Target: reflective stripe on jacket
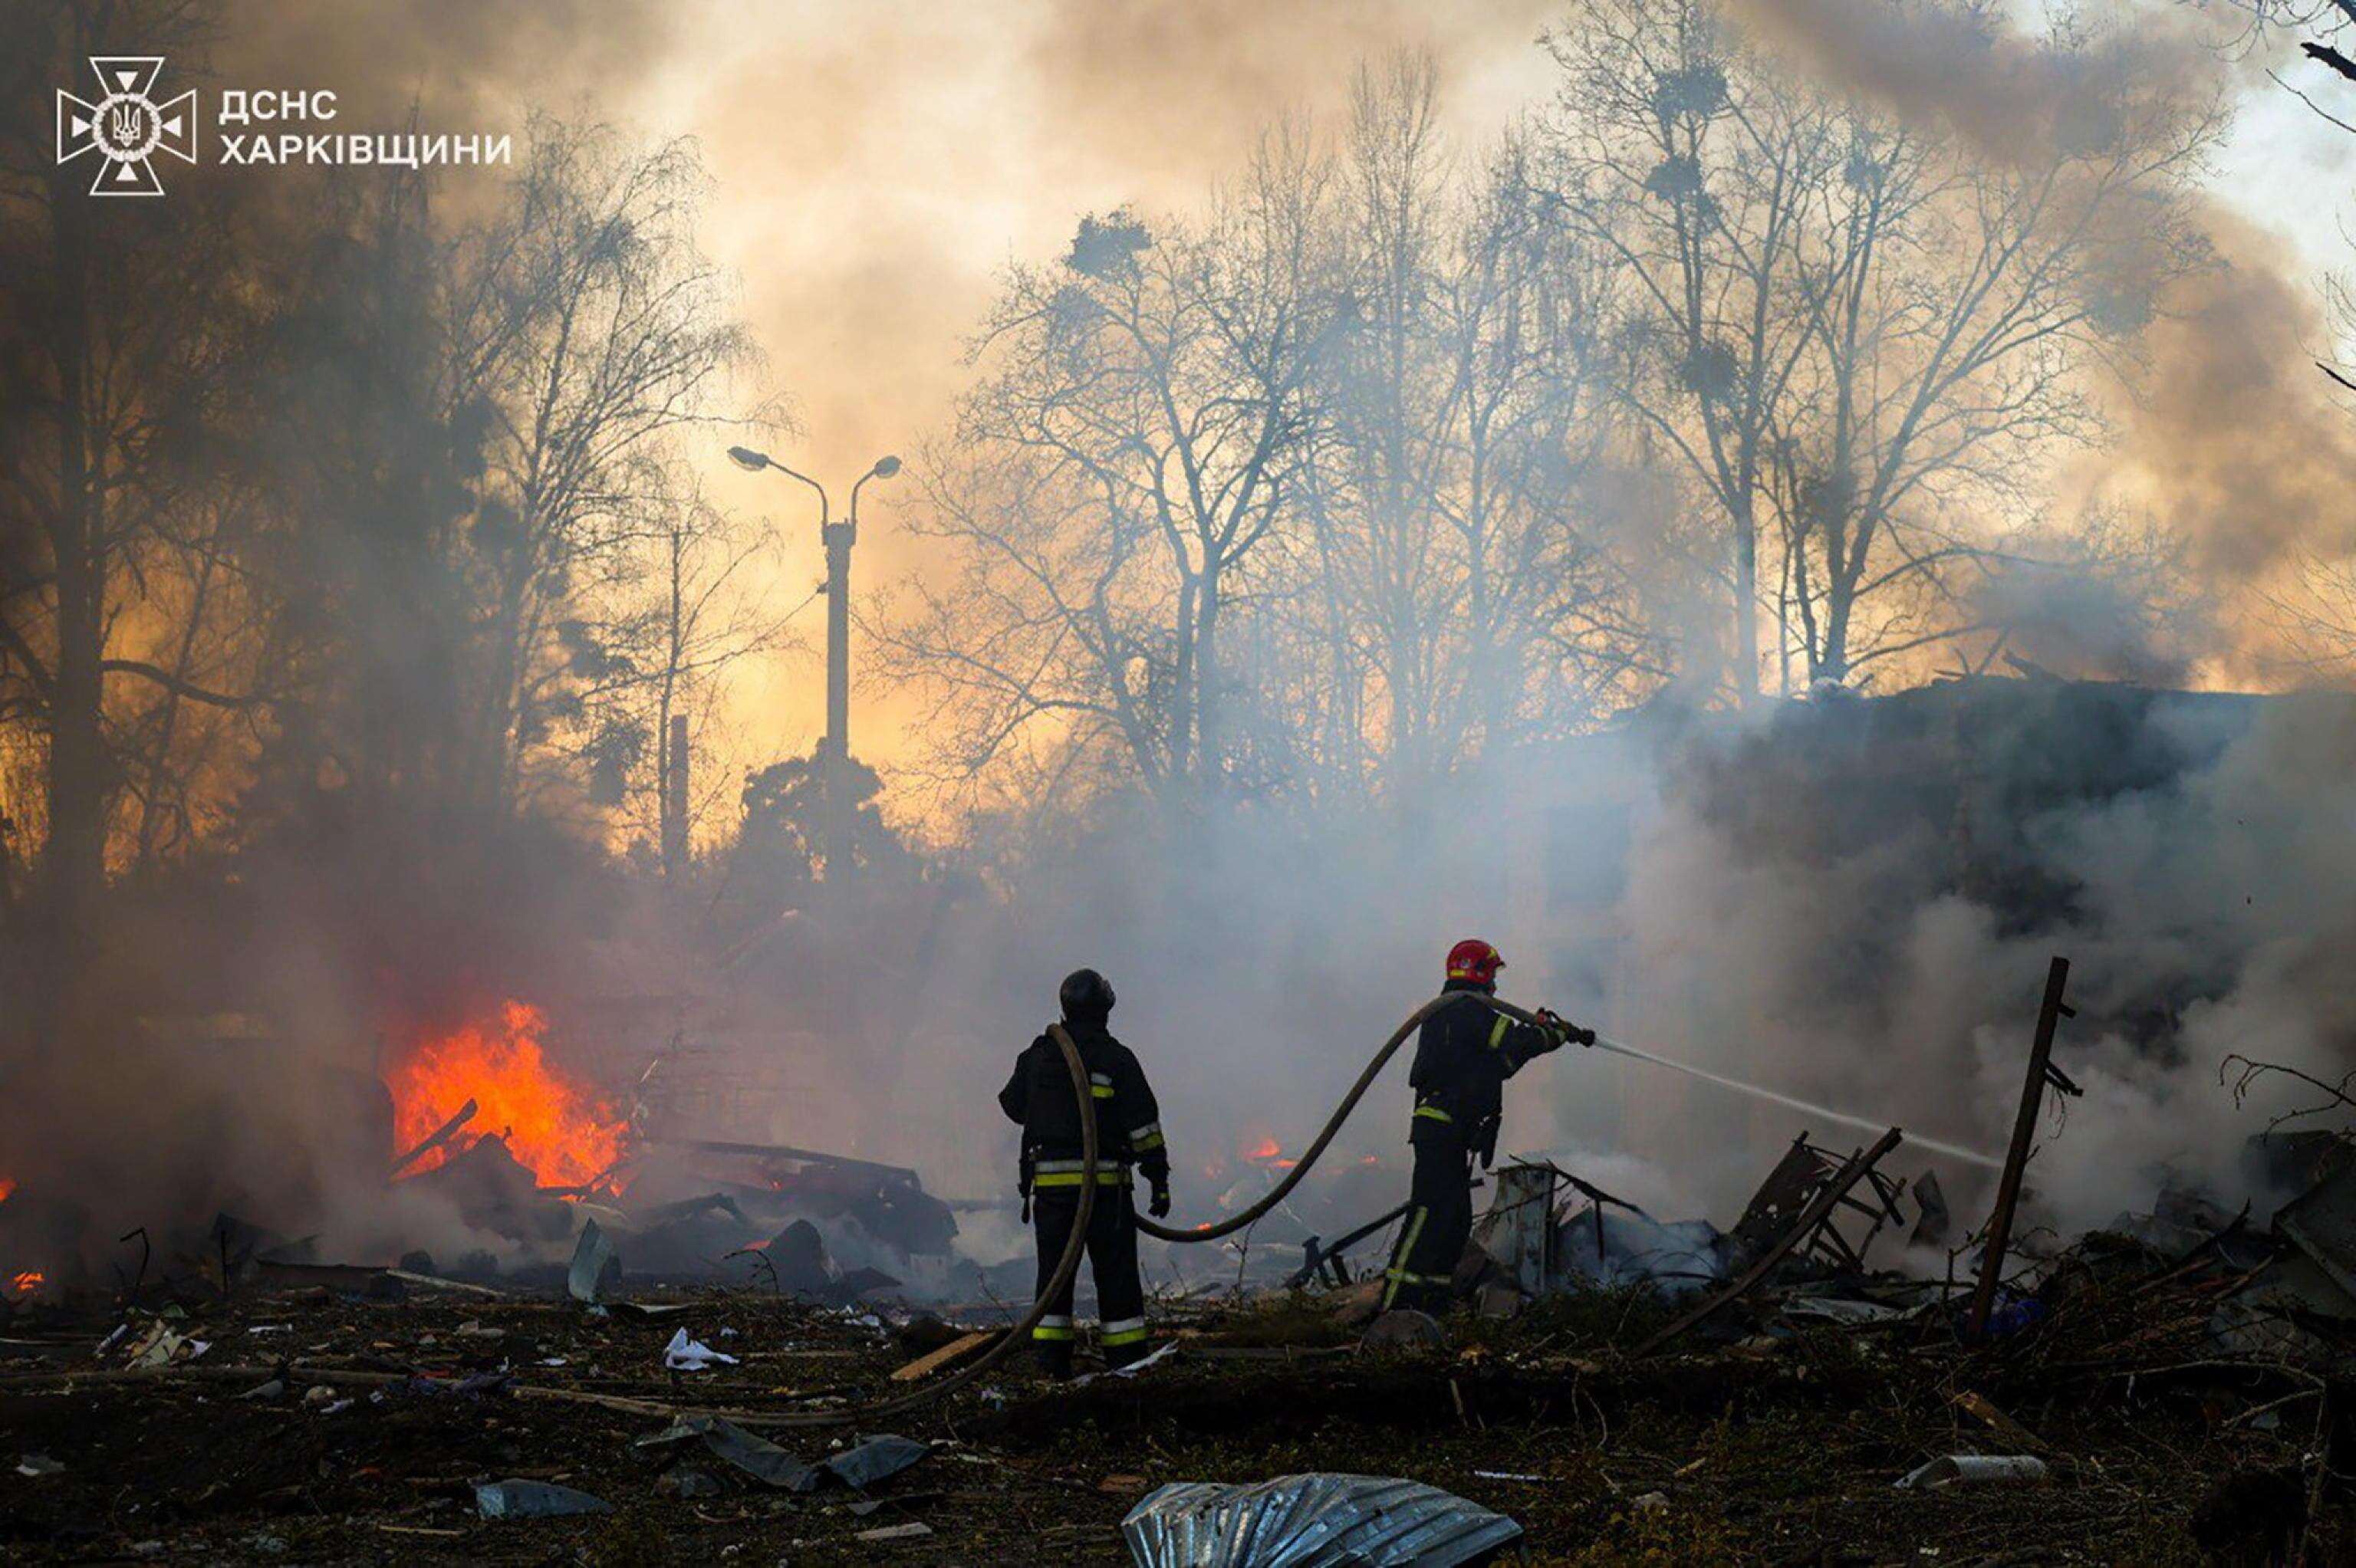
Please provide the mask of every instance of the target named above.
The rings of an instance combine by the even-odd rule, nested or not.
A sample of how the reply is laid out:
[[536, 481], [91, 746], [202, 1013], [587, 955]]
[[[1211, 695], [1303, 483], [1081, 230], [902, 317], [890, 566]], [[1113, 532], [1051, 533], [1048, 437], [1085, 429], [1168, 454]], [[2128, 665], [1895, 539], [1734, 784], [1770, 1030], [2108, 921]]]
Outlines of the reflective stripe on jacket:
[[[1152, 1183], [1165, 1183], [1170, 1164], [1155, 1097], [1135, 1054], [1101, 1026], [1072, 1021], [1065, 1026], [1087, 1069], [1098, 1130], [1100, 1181], [1126, 1180], [1105, 1173], [1132, 1164]], [[1077, 1185], [1083, 1147], [1077, 1109], [1066, 1061], [1054, 1040], [1043, 1033], [1023, 1052], [998, 1099], [1003, 1112], [1024, 1128], [1023, 1147], [1032, 1159], [1033, 1186]]]

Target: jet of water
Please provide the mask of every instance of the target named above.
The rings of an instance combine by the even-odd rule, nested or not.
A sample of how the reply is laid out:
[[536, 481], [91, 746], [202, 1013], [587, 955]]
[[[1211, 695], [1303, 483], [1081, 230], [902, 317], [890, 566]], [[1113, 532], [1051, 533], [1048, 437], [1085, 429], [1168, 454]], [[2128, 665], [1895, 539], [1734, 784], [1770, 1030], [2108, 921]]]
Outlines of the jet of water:
[[[1720, 1086], [1841, 1125], [1878, 1132], [1887, 1129], [1888, 1122], [1847, 1114], [1757, 1084], [1743, 1082], [1613, 1040], [1598, 1037], [1594, 1048], [1665, 1067]], [[2003, 1161], [1999, 1158], [1956, 1145], [1909, 1133], [1905, 1138], [1909, 1145], [1992, 1169], [2002, 1169]]]

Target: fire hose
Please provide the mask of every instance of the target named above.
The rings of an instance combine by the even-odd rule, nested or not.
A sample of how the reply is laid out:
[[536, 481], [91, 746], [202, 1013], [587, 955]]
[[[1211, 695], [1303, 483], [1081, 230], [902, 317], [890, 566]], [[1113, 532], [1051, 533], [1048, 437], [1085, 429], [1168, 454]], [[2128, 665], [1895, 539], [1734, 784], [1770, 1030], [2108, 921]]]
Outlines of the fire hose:
[[[1099, 1140], [1090, 1077], [1075, 1042], [1060, 1024], [1052, 1024], [1046, 1032], [1063, 1055], [1079, 1106], [1083, 1149], [1078, 1207], [1066, 1244], [1047, 1284], [1038, 1294], [1029, 1312], [979, 1357], [930, 1387], [880, 1403], [849, 1409], [765, 1414], [761, 1425], [781, 1427], [820, 1427], [864, 1423], [946, 1397], [979, 1378], [1025, 1340], [1074, 1277], [1084, 1253], [1097, 1196]], [[1466, 995], [1500, 1013], [1528, 1024], [1541, 1024], [1534, 1014], [1481, 993], [1462, 992], [1437, 996], [1407, 1017], [1375, 1054], [1291, 1171], [1253, 1206], [1215, 1224], [1191, 1230], [1164, 1226], [1141, 1215], [1133, 1217], [1139, 1231], [1174, 1243], [1203, 1243], [1228, 1235], [1255, 1223], [1277, 1207], [1315, 1164], [1381, 1072], [1407, 1039], [1438, 1009]]]
[[[1050, 1281], [1027, 1315], [983, 1355], [935, 1386], [873, 1407], [776, 1418], [776, 1424], [824, 1425], [866, 1420], [945, 1396], [976, 1379], [1026, 1338], [1075, 1275], [1085, 1245], [1097, 1192], [1098, 1136], [1090, 1078], [1076, 1044], [1060, 1023], [1046, 1030], [1064, 1058], [1080, 1107], [1083, 1150], [1079, 1206], [1069, 1238]], [[1395, 1029], [1370, 1060], [1294, 1167], [1272, 1189], [1248, 1208], [1218, 1222], [1188, 1229], [1166, 1226], [1144, 1216], [1133, 1216], [1137, 1230], [1171, 1243], [1195, 1243], [1216, 1240], [1252, 1226], [1279, 1206], [1316, 1164], [1389, 1061], [1411, 1035], [1438, 1010], [1465, 997], [1515, 1021], [1546, 1029], [1560, 1024], [1480, 991], [1442, 993], [1415, 1009]], [[1670, 1067], [1843, 1121], [1858, 1122], [1857, 1118], [1703, 1072], [1613, 1040], [1595, 1039], [1595, 1047]], [[1951, 1145], [1932, 1143], [1928, 1147], [1987, 1164], [1988, 1157]]]
[[[1046, 1285], [1038, 1294], [1029, 1312], [981, 1354], [936, 1383], [904, 1395], [861, 1406], [820, 1411], [762, 1413], [753, 1424], [766, 1428], [819, 1428], [867, 1423], [942, 1399], [974, 1381], [1026, 1339], [1075, 1276], [1085, 1250], [1098, 1194], [1099, 1139], [1090, 1076], [1076, 1044], [1059, 1023], [1047, 1029], [1065, 1061], [1079, 1109], [1083, 1148], [1077, 1208], [1068, 1238]], [[1525, 1024], [1548, 1029], [1555, 1022], [1480, 992], [1454, 992], [1436, 997], [1408, 1014], [1376, 1051], [1292, 1169], [1255, 1204], [1222, 1221], [1188, 1230], [1166, 1226], [1142, 1216], [1133, 1216], [1138, 1230], [1171, 1243], [1190, 1243], [1214, 1241], [1248, 1227], [1274, 1210], [1309, 1173], [1385, 1067], [1410, 1034], [1440, 1008], [1463, 997]], [[1596, 1040], [1595, 1045], [1756, 1093], [1762, 1092], [1611, 1040]], [[396, 1381], [404, 1374], [344, 1372], [347, 1381]], [[1985, 1161], [1987, 1157], [1945, 1145], [1931, 1147]], [[1817, 1112], [1823, 1109], [1772, 1094], [1777, 1100]], [[557, 1391], [533, 1391], [553, 1398]], [[1826, 1112], [1844, 1121], [1858, 1119]]]
[[[1191, 1229], [1169, 1227], [1140, 1215], [1135, 1221], [1140, 1232], [1173, 1243], [1201, 1243], [1218, 1239], [1249, 1227], [1274, 1210], [1306, 1176], [1343, 1126], [1380, 1072], [1409, 1036], [1438, 1010], [1464, 997], [1524, 1023], [1546, 1027], [1536, 1015], [1481, 992], [1452, 992], [1435, 997], [1407, 1017], [1375, 1054], [1300, 1159], [1278, 1184], [1250, 1207], [1216, 1223]], [[1048, 1031], [1076, 1065], [1079, 1058], [1059, 1024]]]
[[[942, 1399], [976, 1381], [1027, 1339], [1075, 1276], [1085, 1250], [1098, 1193], [1099, 1139], [1090, 1077], [1076, 1044], [1059, 1024], [1047, 1030], [1063, 1056], [1081, 1114], [1082, 1166], [1077, 1209], [1068, 1239], [1046, 1285], [1039, 1292], [1029, 1312], [977, 1358], [925, 1389], [870, 1404], [821, 1411], [762, 1413], [752, 1424], [766, 1428], [818, 1428], [864, 1424]], [[1477, 993], [1457, 993], [1436, 997], [1409, 1014], [1376, 1052], [1292, 1171], [1258, 1203], [1221, 1222], [1192, 1230], [1176, 1230], [1137, 1216], [1140, 1230], [1175, 1243], [1198, 1243], [1217, 1239], [1256, 1222], [1282, 1201], [1322, 1155], [1384, 1067], [1410, 1033], [1439, 1008], [1463, 994], [1522, 1022], [1538, 1022], [1532, 1014]], [[398, 1381], [405, 1373], [363, 1372], [341, 1374], [348, 1381]], [[552, 1398], [557, 1391], [530, 1391]]]

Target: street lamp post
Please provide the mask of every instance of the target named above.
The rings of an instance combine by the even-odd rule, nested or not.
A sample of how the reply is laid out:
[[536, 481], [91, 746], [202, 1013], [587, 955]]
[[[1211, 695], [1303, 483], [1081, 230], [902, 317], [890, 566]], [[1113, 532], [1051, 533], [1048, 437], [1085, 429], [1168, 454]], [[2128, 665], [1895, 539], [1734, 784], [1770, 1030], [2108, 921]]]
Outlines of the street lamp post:
[[889, 479], [899, 472], [902, 461], [894, 454], [880, 458], [852, 485], [847, 518], [833, 521], [826, 491], [819, 482], [749, 448], [730, 447], [729, 457], [747, 471], [775, 469], [816, 489], [820, 502], [820, 536], [825, 548], [827, 576], [821, 591], [828, 599], [826, 729], [819, 752], [824, 820], [821, 830], [828, 880], [850, 870], [852, 815], [845, 764], [849, 762], [849, 620], [851, 553], [857, 537], [859, 491], [871, 479]]

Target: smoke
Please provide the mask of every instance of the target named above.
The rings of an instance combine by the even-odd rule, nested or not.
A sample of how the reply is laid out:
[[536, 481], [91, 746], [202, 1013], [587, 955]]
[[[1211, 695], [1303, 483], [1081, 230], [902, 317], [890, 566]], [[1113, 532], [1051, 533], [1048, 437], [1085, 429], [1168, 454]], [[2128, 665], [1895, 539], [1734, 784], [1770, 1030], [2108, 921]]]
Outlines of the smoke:
[[[2356, 985], [2336, 957], [2356, 935], [2356, 856], [2329, 827], [2356, 805], [2356, 713], [2337, 700], [2158, 697], [2128, 688], [1986, 680], [1871, 702], [1851, 699], [1587, 739], [1463, 787], [1446, 819], [1312, 826], [1241, 812], [1194, 837], [1133, 823], [1084, 837], [957, 930], [931, 984], [949, 1007], [925, 1028], [955, 1086], [931, 1125], [904, 1128], [986, 1183], [1012, 1165], [1012, 1129], [976, 1141], [972, 1112], [1051, 1012], [1059, 975], [1084, 962], [1106, 971], [1123, 997], [1113, 1022], [1160, 1088], [1183, 1217], [1208, 1212], [1213, 1165], [1263, 1132], [1296, 1153], [1398, 1019], [1438, 988], [1440, 955], [1468, 933], [1494, 939], [1510, 960], [1502, 990], [1667, 1056], [1971, 1147], [2004, 1147], [2050, 956], [2073, 963], [2056, 1062], [2087, 1092], [2048, 1111], [2031, 1178], [2038, 1221], [2072, 1233], [2149, 1207], [2163, 1185], [2267, 1207], [2243, 1146], [2292, 1101], [2277, 1082], [2239, 1106], [2219, 1074], [2233, 1052], [2337, 1079], [2356, 1019]], [[1729, 1224], [1783, 1146], [1801, 1131], [1841, 1148], [1866, 1139], [1644, 1064], [1571, 1049], [1531, 1065], [1509, 1088], [1502, 1150], [1540, 1151], [1665, 1218], [1700, 1212]], [[1327, 1158], [1402, 1157], [1409, 1106], [1396, 1064]], [[1913, 1146], [1891, 1159], [1893, 1175], [1934, 1168], [1961, 1214], [1987, 1200], [1989, 1177]]]
[[[2338, 559], [2356, 545], [2342, 496], [2356, 463], [2356, 432], [2314, 367], [2334, 335], [2288, 241], [2260, 229], [2217, 192], [2192, 200], [2184, 234], [2196, 263], [2158, 292], [2143, 282], [2169, 241], [2159, 222], [2145, 232], [2126, 214], [2105, 242], [2114, 301], [2141, 328], [2098, 389], [2115, 431], [2099, 453], [2078, 465], [2074, 494], [2153, 511], [2189, 546], [2187, 563], [2216, 602], [2210, 645], [2191, 652], [2221, 673], [2247, 678], [2265, 669], [2272, 644], [2259, 595], [2306, 556]], [[1983, 157], [2037, 169], [2115, 136], [2122, 125], [2179, 124], [2192, 146], [2235, 88], [2229, 63], [2190, 7], [2140, 8], [2129, 22], [2037, 38], [2019, 29], [2001, 6], [1863, 0], [1730, 0], [1730, 15], [1836, 91], [1858, 96], [1902, 120], [1958, 135]]]
[[328, 6], [278, 0], [226, 0], [217, 27], [216, 73], [224, 87], [337, 92], [338, 123], [388, 133], [403, 126], [412, 107], [428, 130], [466, 133], [517, 132], [532, 107], [557, 109], [594, 95], [609, 113], [626, 111], [630, 99], [691, 37], [688, 9], [645, 0], [382, 0]]
[[2179, 687], [2193, 683], [2199, 659], [2217, 644], [2211, 605], [2185, 562], [2182, 542], [2155, 527], [2133, 529], [2093, 517], [2072, 537], [2033, 536], [1991, 563], [1965, 595], [1965, 617], [1972, 624], [2004, 627], [2002, 647], [2010, 667], [2027, 666], [2071, 678], [2126, 680], [2147, 686]]
[[2211, 204], [2201, 224], [2218, 251], [2219, 265], [2186, 280], [2144, 336], [2149, 362], [2120, 411], [2121, 456], [2193, 549], [2196, 568], [2225, 584], [2253, 583], [2304, 551], [2337, 558], [2356, 544], [2344, 498], [2348, 475], [2356, 470], [2356, 426], [2328, 398], [2329, 385], [2312, 363], [2329, 336], [2315, 289], [2292, 278], [2287, 248]]
[[1956, 133], [1983, 154], [2005, 162], [2033, 165], [2059, 148], [2089, 144], [2114, 133], [2125, 100], [2187, 104], [2213, 91], [2218, 64], [2189, 21], [2166, 14], [2139, 13], [2133, 27], [2107, 28], [2080, 47], [2056, 49], [2018, 29], [2002, 6], [1969, 0], [1727, 0], [1726, 14], [1772, 45], [1791, 53], [1805, 69], [1833, 89], [1881, 103], [1899, 115]]
[[[1199, 1214], [1260, 1136], [1297, 1151], [1397, 1020], [1437, 988], [1445, 946], [1475, 933], [1506, 948], [1507, 991], [1666, 1054], [1970, 1146], [2002, 1144], [2047, 955], [2068, 953], [2079, 1007], [2060, 1059], [2089, 1093], [2049, 1129], [2035, 1182], [2057, 1223], [2097, 1224], [2173, 1178], [2243, 1196], [2240, 1145], [2279, 1101], [2236, 1108], [2216, 1074], [2233, 1051], [2335, 1077], [2356, 1019], [2349, 820], [2356, 735], [2336, 706], [2218, 710], [2093, 695], [2092, 720], [1954, 757], [1854, 746], [1865, 716], [1959, 697], [1802, 709], [1786, 720], [1592, 737], [1451, 783], [1440, 805], [1294, 813], [1230, 801], [1183, 823], [1141, 800], [1033, 826], [1033, 846], [925, 933], [887, 901], [834, 974], [817, 944], [784, 955], [782, 991], [712, 1025], [809, 1057], [803, 1093], [779, 1096], [775, 1136], [919, 1164], [937, 1190], [1003, 1193], [1014, 1141], [989, 1098], [1076, 965], [1105, 969], [1124, 997], [1115, 1021], [1162, 1087], [1183, 1215]], [[815, 466], [831, 479], [940, 418], [998, 256], [1054, 253], [1076, 212], [1194, 192], [1308, 80], [1340, 83], [1348, 59], [1419, 28], [1465, 80], [1521, 45], [1534, 14], [1222, 4], [1195, 8], [1066, 4], [1022, 18], [923, 7], [773, 20], [785, 36], [683, 48], [718, 12], [640, 5], [241, 7], [222, 49], [224, 80], [344, 91], [350, 121], [390, 125], [412, 100], [438, 129], [510, 130], [525, 102], [585, 91], [642, 105], [693, 101], [723, 194], [716, 237], [748, 273], [748, 304], [809, 411]], [[149, 987], [120, 998], [123, 1039], [13, 1083], [5, 1147], [41, 1155], [55, 1189], [88, 1196], [92, 1236], [250, 1198], [325, 1216], [327, 1244], [360, 1255], [434, 1221], [379, 1207], [371, 1114], [321, 1087], [369, 1074], [386, 1018], [516, 994], [592, 1010], [605, 1002], [577, 961], [623, 895], [577, 844], [443, 835], [444, 823], [361, 820], [238, 869], [250, 908], [163, 910], [120, 938], [152, 954]], [[2206, 589], [2225, 599], [2305, 550], [2344, 550], [2348, 436], [2306, 366], [2321, 319], [2273, 243], [2211, 206], [2198, 219], [2218, 259], [2158, 303], [2091, 494], [2117, 486], [2165, 515]], [[2122, 40], [2066, 67], [1986, 19], [1838, 1], [1750, 2], [1741, 14], [1825, 76], [2018, 162], [2100, 131], [2082, 112], [2126, 82], [2200, 97], [2214, 69], [2172, 30]], [[1571, 1051], [1535, 1064], [1513, 1088], [1503, 1148], [1545, 1150], [1662, 1215], [1701, 1211], [1726, 1221], [1799, 1122], [1636, 1063]], [[2058, 668], [2173, 680], [2210, 648], [2203, 628], [2153, 627], [2133, 586], [2092, 570], [1997, 576], [1982, 592], [2026, 656]], [[290, 1024], [294, 1051], [157, 1075], [128, 1019], [257, 996]], [[1401, 1189], [1408, 1101], [1395, 1066], [1333, 1157], [1382, 1161], [1367, 1218]], [[1638, 475], [1612, 475], [1605, 511], [1637, 528], [1674, 509]], [[2016, 829], [1992, 887], [1956, 839]], [[2124, 755], [2149, 765], [2094, 794], [2051, 788]], [[197, 1170], [187, 1212], [140, 1209]], [[2047, 688], [2005, 687], [1997, 702], [2044, 703]], [[889, 529], [862, 571], [893, 572]], [[862, 752], [894, 714], [863, 710]], [[1943, 1171], [1965, 1208], [1976, 1179]]]

